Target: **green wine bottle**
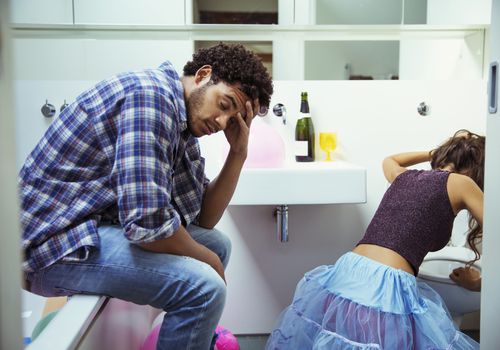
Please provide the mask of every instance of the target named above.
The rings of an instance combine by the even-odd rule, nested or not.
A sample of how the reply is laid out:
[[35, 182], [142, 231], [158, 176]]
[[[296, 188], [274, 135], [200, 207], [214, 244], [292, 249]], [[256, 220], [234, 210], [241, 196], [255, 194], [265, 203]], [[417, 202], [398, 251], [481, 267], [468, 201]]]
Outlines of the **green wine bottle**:
[[300, 113], [295, 130], [295, 158], [297, 162], [311, 162], [315, 160], [315, 135], [313, 123], [310, 115], [307, 92], [301, 92], [301, 102]]

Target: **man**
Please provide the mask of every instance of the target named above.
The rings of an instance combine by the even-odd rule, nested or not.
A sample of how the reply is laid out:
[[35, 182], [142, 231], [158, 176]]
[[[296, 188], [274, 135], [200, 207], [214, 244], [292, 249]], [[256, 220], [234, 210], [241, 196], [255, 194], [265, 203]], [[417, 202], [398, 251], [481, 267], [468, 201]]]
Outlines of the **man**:
[[[121, 74], [99, 83], [82, 94], [54, 120], [42, 139], [27, 159], [20, 173], [24, 260], [27, 289], [34, 293], [45, 296], [80, 294], [106, 295], [140, 304], [147, 304], [167, 311], [158, 340], [158, 349], [208, 349], [211, 345], [215, 328], [223, 310], [226, 292], [224, 270], [230, 256], [230, 241], [220, 232], [214, 229], [233, 195], [241, 169], [246, 158], [250, 124], [260, 108], [268, 107], [273, 89], [271, 79], [258, 57], [240, 45], [220, 44], [197, 52], [184, 68], [184, 74], [181, 79], [168, 61], [156, 69]], [[204, 160], [201, 156], [197, 138], [222, 131], [230, 145], [230, 150], [219, 176], [210, 182], [204, 175]]]

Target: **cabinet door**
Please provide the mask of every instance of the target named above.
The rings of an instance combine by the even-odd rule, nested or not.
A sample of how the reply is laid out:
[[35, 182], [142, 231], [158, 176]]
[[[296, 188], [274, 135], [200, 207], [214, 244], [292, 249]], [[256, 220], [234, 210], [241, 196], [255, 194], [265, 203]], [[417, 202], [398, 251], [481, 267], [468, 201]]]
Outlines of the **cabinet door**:
[[72, 0], [16, 0], [10, 2], [11, 8], [11, 22], [16, 23], [45, 24], [73, 24], [73, 4]]
[[167, 1], [163, 0], [74, 0], [75, 12], [75, 24], [106, 24], [127, 25], [131, 24], [136, 25], [185, 25], [185, 0], [171, 0]]
[[[490, 61], [493, 65], [490, 65], [489, 83], [489, 95], [488, 99], [489, 113], [487, 120], [486, 157], [485, 176], [484, 221], [484, 232], [482, 268], [481, 321], [481, 349], [498, 349], [500, 342], [500, 334], [498, 326], [500, 322], [500, 303], [498, 299], [500, 288], [500, 256], [499, 252], [500, 246], [500, 218], [499, 214], [500, 202], [500, 109], [496, 106], [499, 102], [498, 79], [498, 66], [494, 69], [494, 63], [500, 63], [500, 0], [492, 0], [492, 15], [490, 31], [490, 50], [491, 54]], [[492, 83], [496, 79], [496, 88]]]

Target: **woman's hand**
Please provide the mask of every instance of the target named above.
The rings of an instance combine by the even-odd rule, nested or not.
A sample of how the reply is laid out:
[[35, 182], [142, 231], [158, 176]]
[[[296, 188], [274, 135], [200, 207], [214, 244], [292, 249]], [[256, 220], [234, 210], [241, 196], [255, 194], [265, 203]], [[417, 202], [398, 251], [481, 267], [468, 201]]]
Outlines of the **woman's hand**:
[[237, 155], [242, 156], [246, 158], [248, 150], [248, 144], [250, 128], [253, 119], [257, 113], [260, 107], [257, 99], [255, 99], [252, 107], [252, 104], [248, 99], [245, 104], [246, 112], [244, 117], [239, 111], [236, 116], [231, 119], [224, 131], [225, 136], [230, 146], [230, 152]]
[[478, 292], [481, 291], [481, 276], [479, 271], [473, 268], [467, 267], [461, 267], [453, 270], [449, 277], [457, 284], [462, 287], [469, 290]]

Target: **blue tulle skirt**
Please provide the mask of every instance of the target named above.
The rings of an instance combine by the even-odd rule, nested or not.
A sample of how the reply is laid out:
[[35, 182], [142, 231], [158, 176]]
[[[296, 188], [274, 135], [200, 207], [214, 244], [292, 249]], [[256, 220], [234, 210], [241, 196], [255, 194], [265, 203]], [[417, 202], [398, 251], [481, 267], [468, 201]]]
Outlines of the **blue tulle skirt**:
[[441, 298], [434, 290], [424, 283], [418, 282], [414, 276], [401, 270], [393, 268], [357, 254], [350, 252], [341, 257], [335, 265], [321, 266], [307, 273], [297, 286], [293, 302], [280, 316], [275, 330], [271, 334], [265, 349], [303, 350], [312, 349], [405, 349], [479, 349], [479, 344], [469, 337], [456, 329], [449, 313]]

